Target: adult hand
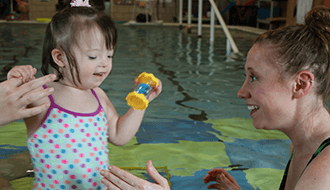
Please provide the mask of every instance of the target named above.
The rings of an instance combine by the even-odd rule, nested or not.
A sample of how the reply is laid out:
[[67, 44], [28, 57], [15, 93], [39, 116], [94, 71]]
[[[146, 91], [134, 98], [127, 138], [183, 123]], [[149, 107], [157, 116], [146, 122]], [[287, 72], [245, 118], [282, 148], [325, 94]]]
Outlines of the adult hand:
[[208, 183], [212, 181], [218, 182], [210, 185], [206, 188], [210, 189], [227, 190], [241, 190], [241, 189], [234, 178], [225, 170], [222, 168], [217, 168], [209, 171], [207, 175], [203, 178], [204, 182], [204, 183]]
[[0, 127], [14, 121], [20, 119], [33, 116], [45, 110], [49, 107], [48, 103], [40, 105], [40, 106], [32, 108], [27, 108], [27, 104], [28, 105], [36, 101], [49, 95], [53, 92], [53, 88], [41, 89], [42, 85], [54, 81], [56, 78], [54, 74], [52, 74], [30, 81], [22, 85], [22, 78], [12, 78], [4, 82], [0, 83]]
[[151, 160], [149, 160], [147, 166], [147, 172], [150, 176], [155, 182], [156, 183], [151, 183], [145, 180], [139, 178], [130, 173], [115, 166], [111, 165], [109, 168], [110, 172], [105, 170], [100, 171], [102, 176], [103, 174], [102, 182], [105, 186], [106, 185], [109, 190], [170, 190], [169, 184], [168, 184], [167, 180], [160, 175], [157, 171], [152, 164]]

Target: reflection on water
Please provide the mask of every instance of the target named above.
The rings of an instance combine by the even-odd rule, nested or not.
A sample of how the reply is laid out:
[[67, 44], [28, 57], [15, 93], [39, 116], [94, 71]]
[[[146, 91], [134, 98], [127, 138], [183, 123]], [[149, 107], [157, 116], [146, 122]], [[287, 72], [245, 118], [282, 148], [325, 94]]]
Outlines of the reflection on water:
[[[151, 103], [147, 111], [146, 118], [170, 118], [200, 120], [205, 120], [209, 118], [248, 117], [247, 111], [243, 102], [236, 97], [236, 93], [239, 89], [244, 79], [243, 75], [244, 62], [232, 62], [227, 59], [230, 51], [227, 45], [227, 41], [222, 31], [218, 28], [213, 44], [206, 33], [201, 39], [194, 34], [188, 34], [172, 27], [151, 27], [129, 26], [118, 26], [118, 42], [113, 63], [113, 71], [101, 86], [105, 91], [117, 109], [119, 114], [124, 114], [128, 108], [125, 101], [125, 97], [134, 87], [132, 82], [134, 78], [144, 71], [153, 73], [157, 77], [161, 79], [163, 84], [163, 93]], [[1, 24], [0, 29], [0, 79], [5, 79], [7, 71], [14, 66], [30, 64], [40, 70], [41, 62], [42, 42], [46, 25], [29, 25]], [[253, 42], [255, 35], [232, 29], [232, 34], [241, 52], [246, 55]], [[39, 70], [36, 77], [43, 76]]]

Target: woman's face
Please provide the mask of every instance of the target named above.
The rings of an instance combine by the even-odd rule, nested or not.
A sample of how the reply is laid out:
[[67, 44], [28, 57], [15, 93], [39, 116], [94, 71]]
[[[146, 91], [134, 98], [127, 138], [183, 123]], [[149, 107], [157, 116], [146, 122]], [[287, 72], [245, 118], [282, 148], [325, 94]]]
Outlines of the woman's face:
[[260, 129], [275, 129], [280, 130], [291, 123], [293, 118], [293, 98], [292, 89], [293, 85], [292, 81], [285, 80], [281, 81], [280, 79], [280, 75], [274, 54], [275, 52], [271, 45], [255, 44], [248, 53], [245, 66], [246, 78], [242, 87], [238, 92], [238, 97], [246, 100], [246, 103], [250, 112], [255, 128]]

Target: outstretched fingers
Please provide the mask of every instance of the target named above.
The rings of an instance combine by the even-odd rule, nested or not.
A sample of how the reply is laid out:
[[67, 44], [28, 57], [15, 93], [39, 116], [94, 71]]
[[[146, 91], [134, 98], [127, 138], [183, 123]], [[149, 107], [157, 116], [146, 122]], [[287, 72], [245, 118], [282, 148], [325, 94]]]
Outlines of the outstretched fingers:
[[153, 165], [151, 160], [149, 160], [147, 164], [147, 172], [151, 178], [155, 181], [156, 184], [160, 184], [159, 185], [167, 190], [170, 190], [170, 188], [167, 180], [162, 176], [161, 176]]
[[110, 190], [120, 190], [118, 189], [124, 190], [128, 190], [133, 188], [134, 187], [134, 183], [132, 182], [139, 180], [137, 177], [130, 173], [117, 167], [112, 165], [112, 166], [109, 167], [110, 172], [104, 171], [104, 174], [102, 171], [101, 174], [105, 177], [102, 179], [102, 183], [107, 186]]

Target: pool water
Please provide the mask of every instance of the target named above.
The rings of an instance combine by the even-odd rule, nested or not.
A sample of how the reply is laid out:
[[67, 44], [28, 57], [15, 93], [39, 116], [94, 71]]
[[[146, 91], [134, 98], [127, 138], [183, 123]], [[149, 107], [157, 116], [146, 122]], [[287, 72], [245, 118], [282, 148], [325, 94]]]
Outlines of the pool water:
[[[242, 189], [278, 189], [286, 163], [289, 158], [289, 150], [290, 140], [281, 133], [273, 131], [256, 130], [253, 126], [245, 101], [238, 98], [237, 93], [244, 81], [244, 61], [231, 61], [227, 59], [226, 38], [221, 29], [217, 29], [214, 43], [210, 43], [208, 29], [203, 29], [203, 38], [198, 38], [195, 33], [189, 34], [175, 27], [165, 26], [128, 26], [118, 25], [118, 42], [113, 62], [113, 70], [101, 86], [115, 107], [119, 115], [125, 114], [129, 108], [125, 99], [126, 95], [134, 89], [133, 79], [143, 72], [152, 73], [162, 81], [163, 91], [155, 100], [150, 103], [141, 126], [137, 134], [127, 145], [120, 147], [109, 145], [109, 152], [110, 163], [119, 167], [145, 167], [148, 160], [152, 160], [155, 167], [167, 167], [170, 176], [171, 190], [182, 190], [207, 189], [202, 179], [211, 168], [224, 167], [237, 181]], [[46, 24], [0, 24], [0, 79], [4, 80], [9, 69], [16, 65], [32, 65], [38, 69], [37, 77], [43, 76], [40, 71], [42, 46]], [[32, 177], [27, 177], [26, 170], [32, 169], [27, 152], [25, 126], [21, 120], [0, 129], [0, 178], [6, 179], [16, 189], [27, 189], [32, 188]], [[230, 29], [240, 51], [246, 55], [257, 35], [236, 29]], [[27, 162], [21, 167], [15, 167], [14, 161], [9, 168], [9, 162], [16, 155], [23, 155]], [[129, 171], [142, 178], [152, 181], [144, 169]], [[165, 170], [159, 169], [162, 175], [167, 176]]]

